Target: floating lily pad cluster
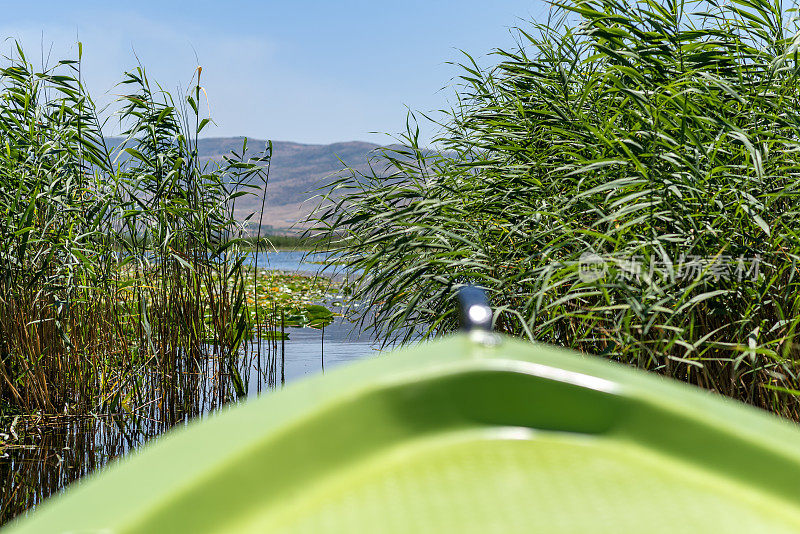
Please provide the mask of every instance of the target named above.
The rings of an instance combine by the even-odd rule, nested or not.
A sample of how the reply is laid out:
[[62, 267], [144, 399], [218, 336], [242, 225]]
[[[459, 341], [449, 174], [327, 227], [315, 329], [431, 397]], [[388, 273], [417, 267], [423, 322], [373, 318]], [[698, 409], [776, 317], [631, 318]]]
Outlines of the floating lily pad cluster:
[[[248, 272], [245, 293], [252, 320], [255, 325], [257, 319], [273, 328], [280, 325], [282, 316], [284, 327], [304, 327], [321, 328], [331, 324], [337, 313], [318, 303], [332, 301], [338, 298], [339, 289], [330, 279], [319, 277], [312, 277], [275, 271], [259, 270], [254, 274], [252, 270]], [[267, 331], [266, 335], [280, 340], [281, 331]], [[266, 332], [262, 330], [261, 335], [263, 339]]]
[[[273, 340], [288, 339], [288, 334], [280, 331], [282, 318], [284, 328], [295, 327], [322, 328], [331, 324], [336, 316], [341, 315], [319, 303], [328, 301], [334, 306], [340, 306], [344, 299], [337, 284], [327, 278], [308, 276], [278, 271], [248, 269], [245, 273], [244, 299], [250, 318], [250, 333], [247, 337], [251, 339], [255, 337]], [[133, 293], [119, 292], [118, 304], [128, 309], [129, 316], [138, 316], [141, 312], [139, 301], [130, 297]], [[127, 272], [123, 285], [129, 291], [143, 283], [134, 279], [132, 272]], [[157, 272], [150, 272], [148, 280], [151, 285], [161, 283]], [[211, 330], [212, 315], [207, 311], [205, 318], [206, 327]], [[149, 294], [142, 295], [149, 307], [150, 301]], [[123, 325], [128, 330], [132, 331], [134, 323]], [[209, 331], [208, 342], [214, 342], [214, 337]], [[206, 286], [201, 284], [201, 291], [206, 291]]]

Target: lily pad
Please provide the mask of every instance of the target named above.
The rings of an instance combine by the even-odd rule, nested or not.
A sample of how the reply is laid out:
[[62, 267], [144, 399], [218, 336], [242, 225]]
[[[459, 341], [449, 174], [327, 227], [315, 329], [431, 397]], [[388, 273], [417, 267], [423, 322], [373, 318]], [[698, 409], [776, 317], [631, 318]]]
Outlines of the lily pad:
[[[282, 332], [274, 330], [270, 330], [268, 331], [262, 331], [260, 337], [263, 340], [290, 340], [289, 334]], [[258, 333], [254, 332], [254, 336]]]

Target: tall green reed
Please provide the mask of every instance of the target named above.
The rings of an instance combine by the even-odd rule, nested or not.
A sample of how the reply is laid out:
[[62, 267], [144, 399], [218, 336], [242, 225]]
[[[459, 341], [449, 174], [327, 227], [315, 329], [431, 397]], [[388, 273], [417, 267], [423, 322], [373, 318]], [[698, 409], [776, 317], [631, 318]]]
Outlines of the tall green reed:
[[800, 119], [798, 46], [800, 33], [795, 11], [773, 1], [577, 0], [552, 4], [550, 20], [519, 29], [519, 49], [494, 51], [499, 64], [483, 70], [467, 55], [458, 91], [458, 106], [446, 113], [434, 151], [421, 148], [413, 123], [397, 147], [379, 153], [371, 173], [348, 172], [334, 185], [316, 216], [318, 234], [347, 233], [335, 253], [357, 272], [349, 286], [366, 305], [363, 317], [388, 338], [409, 339], [410, 325], [430, 336], [455, 329], [455, 292], [462, 283], [480, 284], [488, 289], [496, 309], [495, 325], [500, 331], [573, 348], [672, 376], [796, 419], [800, 416], [796, 331], [800, 315], [798, 280], [800, 215], [795, 206], [800, 184]]
[[232, 153], [220, 163], [199, 161], [196, 139], [210, 120], [201, 109], [201, 69], [197, 68], [190, 92], [180, 101], [150, 81], [141, 65], [125, 75], [118, 119], [125, 129], [122, 145], [111, 148], [106, 144], [97, 111], [80, 78], [80, 56], [36, 73], [19, 46], [0, 71], [0, 256], [0, 400], [5, 410], [79, 413], [99, 409], [118, 411], [154, 400], [176, 412], [191, 410], [193, 396], [199, 395], [198, 373], [209, 371], [218, 377], [220, 403], [234, 394], [242, 395], [246, 386], [235, 361], [250, 330], [250, 317], [244, 297], [242, 223], [234, 217], [235, 203], [265, 171], [269, 163], [270, 151], [250, 154], [245, 140], [241, 152]]

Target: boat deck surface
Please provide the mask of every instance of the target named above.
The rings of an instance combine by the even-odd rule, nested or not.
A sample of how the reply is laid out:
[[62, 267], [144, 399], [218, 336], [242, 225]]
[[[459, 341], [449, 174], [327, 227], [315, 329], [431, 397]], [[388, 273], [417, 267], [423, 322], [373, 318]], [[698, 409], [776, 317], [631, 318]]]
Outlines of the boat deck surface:
[[798, 511], [734, 481], [633, 444], [560, 433], [540, 433], [512, 428], [487, 432], [465, 432], [404, 444], [360, 464], [311, 490], [276, 514], [272, 510], [245, 518], [233, 530], [257, 532], [271, 531], [291, 533], [360, 532], [406, 533], [411, 532], [535, 532], [604, 533], [637, 532], [659, 533], [690, 532], [746, 532], [795, 533], [800, 530]]

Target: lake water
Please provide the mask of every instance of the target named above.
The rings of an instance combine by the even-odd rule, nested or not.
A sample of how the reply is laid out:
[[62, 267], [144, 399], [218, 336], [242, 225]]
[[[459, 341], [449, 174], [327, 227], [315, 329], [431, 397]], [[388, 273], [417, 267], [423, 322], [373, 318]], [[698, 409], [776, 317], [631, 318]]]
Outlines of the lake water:
[[[33, 417], [19, 419], [15, 426], [0, 429], [14, 446], [6, 449], [5, 456], [0, 460], [0, 525], [49, 496], [61, 490], [72, 482], [101, 467], [112, 459], [123, 455], [174, 426], [184, 425], [191, 419], [204, 417], [228, 399], [216, 397], [210, 389], [190, 411], [166, 414], [153, 409], [145, 416], [105, 416], [40, 420]], [[287, 328], [290, 339], [284, 342], [261, 341], [261, 373], [258, 368], [258, 345], [251, 343], [241, 366], [243, 379], [247, 384], [247, 397], [268, 394], [281, 386], [281, 366], [286, 383], [363, 358], [379, 356], [379, 343], [342, 317], [336, 317], [333, 323], [321, 330], [309, 328]], [[310, 255], [301, 251], [280, 251], [258, 254], [258, 268], [314, 274], [319, 272], [324, 255]], [[273, 373], [270, 378], [267, 369], [271, 364]], [[345, 312], [342, 308], [331, 307], [334, 311]], [[248, 264], [255, 266], [255, 257]]]
[[245, 263], [246, 265], [253, 266], [258, 262], [258, 267], [264, 269], [315, 274], [320, 271], [323, 265], [326, 255], [322, 253], [313, 253], [305, 251], [289, 250], [280, 250], [276, 251], [260, 252], [252, 254]]
[[[344, 363], [377, 354], [379, 345], [372, 336], [356, 328], [354, 324], [341, 317], [336, 317], [333, 323], [322, 330], [310, 328], [286, 328], [291, 339], [285, 343], [285, 377], [288, 382], [325, 369], [330, 369]], [[264, 269], [315, 275], [320, 274], [324, 266], [325, 254], [291, 250], [260, 252], [250, 257], [244, 264]], [[341, 307], [332, 306], [328, 303], [324, 303], [335, 312], [343, 315], [346, 310]], [[336, 275], [336, 269], [325, 270], [324, 275]]]

